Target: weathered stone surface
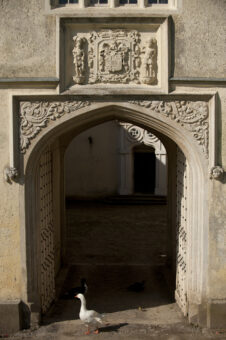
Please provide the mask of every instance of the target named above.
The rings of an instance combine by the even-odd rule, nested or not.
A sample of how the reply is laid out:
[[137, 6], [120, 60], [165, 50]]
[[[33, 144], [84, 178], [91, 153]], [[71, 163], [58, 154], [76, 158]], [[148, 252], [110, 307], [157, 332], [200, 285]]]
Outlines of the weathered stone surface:
[[55, 35], [55, 17], [45, 16], [45, 0], [34, 0], [30, 1], [22, 0], [19, 1], [15, 0], [10, 1], [4, 0], [0, 4], [0, 14], [1, 12], [0, 29], [1, 33], [0, 38], [0, 78], [27, 77], [54, 77], [56, 74], [55, 59], [56, 61], [55, 44], [56, 40]]
[[208, 324], [207, 324], [209, 328], [218, 328], [222, 329], [225, 328], [226, 310], [226, 302], [223, 303], [219, 301], [219, 303], [215, 302], [210, 303], [208, 307], [208, 313], [209, 311], [208, 320]]
[[8, 109], [9, 98], [5, 91], [0, 92], [0, 100], [1, 104], [0, 109], [1, 122], [0, 129], [0, 162], [1, 166], [0, 187], [1, 196], [0, 213], [0, 238], [1, 242], [0, 251], [0, 300], [15, 299], [19, 298], [20, 290], [21, 290], [20, 283], [21, 264], [20, 259], [20, 242], [19, 219], [19, 200], [14, 198], [19, 195], [19, 189], [18, 184], [13, 184], [11, 185], [6, 182], [3, 175], [3, 171], [5, 167], [9, 166], [10, 160], [9, 148], [10, 136], [10, 131], [9, 124], [10, 122]]
[[22, 301], [17, 300], [13, 301], [13, 300], [4, 302], [0, 300], [0, 335], [5, 335], [7, 336], [18, 331], [22, 328], [27, 328], [29, 325], [29, 311], [26, 305], [21, 302]]
[[173, 38], [175, 42], [175, 60], [173, 76], [178, 77], [206, 77], [221, 78], [226, 77], [225, 44], [224, 36], [225, 28], [225, 21], [226, 5], [224, 0], [219, 0], [215, 1], [209, 0], [183, 0], [181, 14], [173, 16], [174, 23], [175, 35]]

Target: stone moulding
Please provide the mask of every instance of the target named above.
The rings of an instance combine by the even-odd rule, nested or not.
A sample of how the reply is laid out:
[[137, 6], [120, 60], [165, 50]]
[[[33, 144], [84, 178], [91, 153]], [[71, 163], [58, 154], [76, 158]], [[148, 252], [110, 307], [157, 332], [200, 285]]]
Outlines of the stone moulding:
[[[183, 101], [177, 100], [173, 101], [167, 100], [166, 101], [160, 100], [125, 100], [121, 103], [127, 103], [142, 107], [148, 110], [166, 117], [179, 124], [185, 130], [190, 132], [193, 137], [200, 146], [206, 158], [208, 158], [209, 132], [209, 115], [208, 102], [202, 101]], [[66, 114], [71, 114], [82, 108], [91, 105], [91, 101], [84, 100], [72, 101], [65, 101], [23, 101], [20, 102], [20, 149], [21, 153], [25, 153], [31, 142], [41, 130], [47, 126], [52, 121], [60, 118]], [[93, 103], [98, 101], [93, 100]]]

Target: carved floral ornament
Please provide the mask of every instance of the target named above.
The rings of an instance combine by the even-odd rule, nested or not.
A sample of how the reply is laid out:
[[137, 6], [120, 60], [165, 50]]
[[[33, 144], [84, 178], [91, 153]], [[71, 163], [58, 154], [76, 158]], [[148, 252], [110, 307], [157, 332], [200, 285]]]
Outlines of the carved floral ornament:
[[178, 123], [184, 128], [190, 132], [197, 141], [206, 157], [208, 158], [209, 132], [209, 116], [208, 103], [200, 101], [152, 101], [145, 100], [141, 101], [130, 101], [130, 103], [136, 104], [168, 117]]
[[[128, 103], [140, 106], [161, 116], [167, 117], [180, 125], [184, 129], [190, 132], [193, 137], [199, 145], [206, 158], [208, 158], [209, 130], [209, 122], [208, 103], [203, 101], [161, 101], [139, 100], [134, 101], [129, 100]], [[78, 101], [48, 101], [34, 102], [28, 101], [24, 102], [20, 102], [20, 149], [22, 153], [25, 153], [31, 142], [41, 130], [53, 121], [58, 119], [67, 114], [72, 114], [84, 107], [91, 105], [91, 101], [83, 100]]]
[[158, 52], [157, 41], [155, 38], [150, 36], [146, 41], [142, 41], [140, 33], [135, 30], [131, 31], [121, 30], [104, 30], [99, 32], [94, 31], [89, 33], [88, 36], [82, 33], [78, 34], [73, 37], [74, 43], [74, 47], [72, 51], [74, 67], [74, 72], [73, 81], [77, 84], [116, 83], [125, 84], [137, 84], [158, 85], [157, 75], [158, 70], [157, 63], [157, 56]]
[[32, 139], [51, 121], [58, 119], [67, 114], [74, 112], [83, 107], [90, 105], [90, 101], [63, 101], [55, 102], [44, 101], [40, 102], [20, 102], [20, 149], [22, 153], [25, 153], [30, 144]]

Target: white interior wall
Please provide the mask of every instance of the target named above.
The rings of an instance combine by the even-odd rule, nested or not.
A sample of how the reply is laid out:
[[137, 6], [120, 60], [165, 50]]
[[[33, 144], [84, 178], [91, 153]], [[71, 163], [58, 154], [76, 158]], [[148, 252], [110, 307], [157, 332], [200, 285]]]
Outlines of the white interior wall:
[[[133, 147], [141, 143], [155, 148], [156, 160], [156, 178], [155, 195], [166, 195], [167, 191], [167, 183], [166, 179], [167, 175], [166, 151], [162, 143], [157, 137], [138, 127], [127, 124], [120, 123], [116, 121], [110, 121], [87, 130], [74, 138], [66, 150], [65, 159], [65, 186], [66, 196], [87, 197], [95, 197], [116, 194], [118, 193], [123, 195], [133, 194]], [[135, 136], [130, 136], [130, 128], [137, 130], [139, 133]]]
[[66, 196], [91, 197], [98, 196], [116, 194], [118, 185], [118, 165], [117, 148], [119, 128], [117, 123], [113, 121], [107, 122], [87, 130], [74, 138], [68, 147], [65, 156], [65, 188]]

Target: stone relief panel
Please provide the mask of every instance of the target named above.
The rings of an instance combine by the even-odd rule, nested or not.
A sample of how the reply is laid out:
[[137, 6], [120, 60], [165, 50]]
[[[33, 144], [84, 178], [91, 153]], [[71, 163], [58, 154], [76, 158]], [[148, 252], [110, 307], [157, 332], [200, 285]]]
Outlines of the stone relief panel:
[[164, 94], [168, 93], [169, 66], [168, 53], [168, 18], [155, 17], [155, 18], [136, 18], [126, 18], [124, 19], [114, 18], [110, 20], [105, 18], [76, 18], [65, 18], [61, 20], [59, 52], [60, 60], [59, 64], [60, 92], [67, 94], [84, 94], [84, 89], [88, 89], [89, 94], [104, 93], [114, 94], [119, 92], [125, 94], [132, 90], [134, 94], [140, 94], [141, 88], [143, 94], [155, 93]]
[[[122, 101], [123, 105], [126, 102], [143, 107], [149, 111], [159, 115], [159, 117], [164, 116], [169, 118], [169, 125], [171, 119], [178, 124], [184, 129], [190, 133], [196, 142], [207, 159], [209, 155], [209, 114], [208, 102], [202, 101], [186, 101], [176, 100], [170, 101], [169, 99], [165, 100], [149, 100], [147, 97], [142, 100], [132, 100], [130, 96], [130, 99], [126, 98]], [[20, 101], [20, 152], [25, 153], [31, 142], [41, 130], [53, 121], [59, 119], [67, 114], [73, 114], [80, 109], [90, 105], [93, 103], [98, 103], [98, 100], [94, 98], [89, 100], [84, 98], [79, 100], [69, 100], [49, 101], [45, 100], [41, 101]], [[132, 134], [137, 134], [137, 131], [130, 130]], [[152, 137], [146, 135], [146, 139]], [[120, 106], [120, 101], [116, 103]]]
[[150, 38], [146, 39], [142, 38], [142, 34], [136, 30], [126, 31], [128, 30], [103, 30], [99, 32], [93, 31], [87, 34], [79, 33], [73, 37], [74, 47], [72, 51], [73, 55], [74, 71], [73, 80], [75, 84], [95, 84], [99, 83], [114, 84], [137, 84], [158, 85], [158, 64], [157, 60], [158, 52], [158, 46], [156, 38]]

